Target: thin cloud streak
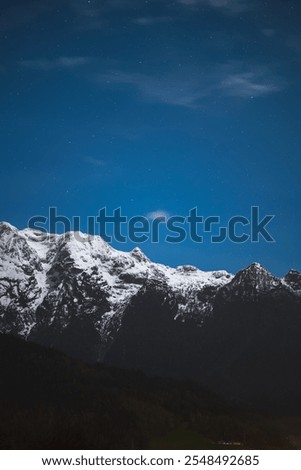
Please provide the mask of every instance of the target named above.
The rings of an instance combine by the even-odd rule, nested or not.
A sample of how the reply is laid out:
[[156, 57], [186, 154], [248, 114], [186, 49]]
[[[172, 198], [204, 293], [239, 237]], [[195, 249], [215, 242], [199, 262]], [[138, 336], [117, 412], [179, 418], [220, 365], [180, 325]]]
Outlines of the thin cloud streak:
[[133, 89], [138, 91], [146, 100], [163, 103], [171, 105], [180, 106], [191, 108], [196, 107], [198, 102], [203, 95], [202, 91], [197, 89], [198, 80], [192, 79], [187, 79], [183, 80], [179, 77], [172, 76], [156, 77], [144, 74], [133, 73], [129, 73], [121, 71], [110, 71], [97, 75], [97, 82], [103, 86], [126, 85], [133, 87]]
[[100, 168], [104, 167], [106, 164], [105, 160], [96, 158], [94, 157], [87, 157], [86, 159], [85, 157], [85, 162], [86, 162], [95, 167]]
[[250, 1], [242, 0], [178, 0], [178, 3], [184, 6], [190, 7], [205, 6], [210, 7], [215, 9], [219, 9], [225, 12], [233, 13], [237, 13], [237, 14], [250, 9], [252, 5]]
[[96, 80], [99, 85], [103, 87], [114, 87], [118, 86], [128, 87], [136, 92], [148, 101], [195, 109], [202, 107], [207, 98], [222, 96], [236, 97], [242, 99], [247, 99], [257, 97], [263, 97], [272, 93], [278, 92], [283, 88], [283, 84], [266, 70], [254, 67], [254, 71], [246, 72], [241, 70], [244, 66], [237, 64], [222, 64], [218, 66], [209, 67], [206, 71], [198, 69], [179, 71], [172, 74], [164, 74], [160, 77], [146, 74], [126, 72], [119, 70], [110, 70], [104, 73], [98, 74]]
[[24, 60], [20, 61], [20, 65], [27, 68], [38, 69], [46, 71], [48, 70], [60, 68], [65, 69], [77, 67], [93, 63], [94, 59], [90, 57], [83, 57], [80, 56], [76, 57], [61, 57], [54, 59], [36, 59]]
[[267, 95], [275, 92], [280, 91], [281, 87], [274, 83], [270, 82], [268, 77], [261, 77], [255, 73], [249, 72], [251, 73], [243, 73], [239, 74], [231, 75], [224, 79], [221, 84], [221, 88], [227, 95], [239, 97], [243, 98], [258, 97]]
[[161, 16], [155, 17], [147, 16], [143, 17], [145, 16], [141, 17], [133, 18], [132, 23], [142, 26], [149, 26], [172, 21], [172, 18], [168, 16]]
[[[38, 1], [32, 0], [23, 5], [20, 1], [20, 4], [4, 7], [1, 12], [0, 23], [0, 31], [7, 31], [11, 29], [16, 29], [33, 22], [37, 19], [48, 14], [57, 8], [61, 9], [65, 8], [72, 12], [79, 21], [82, 21], [82, 29], [99, 29], [105, 24], [104, 20], [115, 12], [119, 14], [122, 11], [134, 16], [131, 21], [137, 24], [146, 25], [154, 24], [167, 21], [169, 17], [144, 15], [142, 12], [147, 5], [140, 0], [104, 0], [100, 2], [81, 0], [48, 0]], [[196, 8], [199, 6], [204, 6], [227, 13], [240, 13], [251, 8], [253, 4], [246, 0], [177, 0], [177, 6], [185, 8]], [[156, 0], [161, 2], [170, 12], [174, 11], [175, 3], [171, 1], [163, 0]], [[75, 24], [76, 29], [81, 29], [80, 24]], [[141, 15], [137, 16], [139, 10], [141, 11]]]

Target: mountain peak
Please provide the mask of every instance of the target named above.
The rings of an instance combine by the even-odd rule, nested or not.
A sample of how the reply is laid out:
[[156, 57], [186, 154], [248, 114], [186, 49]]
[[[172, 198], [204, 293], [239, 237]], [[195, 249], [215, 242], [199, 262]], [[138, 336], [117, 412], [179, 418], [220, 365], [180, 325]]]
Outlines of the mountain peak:
[[253, 271], [263, 271], [268, 272], [261, 264], [257, 262], [253, 262], [253, 263], [249, 265], [249, 266], [244, 269], [246, 272], [246, 270]]
[[290, 269], [287, 274], [288, 275], [301, 275], [301, 272], [295, 269]]
[[289, 285], [293, 290], [301, 290], [301, 273], [298, 271], [294, 269], [291, 269], [284, 277], [283, 279], [285, 283]]
[[255, 301], [262, 295], [271, 294], [286, 289], [281, 280], [268, 271], [259, 263], [255, 262], [248, 266], [247, 268], [243, 269], [236, 274], [232, 280], [221, 289], [221, 296], [229, 300], [238, 300]]
[[0, 234], [1, 234], [5, 232], [17, 232], [17, 228], [12, 225], [9, 223], [4, 221], [0, 221]]
[[258, 262], [255, 262], [238, 272], [234, 278], [238, 278], [240, 283], [242, 279], [243, 279], [247, 280], [248, 278], [251, 282], [253, 281], [258, 283], [258, 281], [263, 280], [264, 283], [272, 283], [276, 281], [280, 283], [281, 281]]
[[150, 262], [150, 260], [149, 259], [139, 247], [135, 247], [130, 253], [131, 255], [139, 261], [142, 262]]

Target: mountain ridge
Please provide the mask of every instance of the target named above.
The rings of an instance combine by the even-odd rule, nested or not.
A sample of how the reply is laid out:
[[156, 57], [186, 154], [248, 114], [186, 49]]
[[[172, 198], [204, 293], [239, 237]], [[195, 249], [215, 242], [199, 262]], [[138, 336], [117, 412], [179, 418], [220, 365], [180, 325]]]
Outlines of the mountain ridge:
[[[78, 237], [73, 231], [62, 235], [51, 235], [29, 229], [19, 231], [9, 224], [3, 222], [0, 226], [1, 244], [0, 248], [2, 261], [0, 266], [2, 285], [0, 304], [8, 307], [12, 302], [9, 296], [5, 297], [5, 280], [18, 281], [18, 293], [12, 296], [17, 301], [21, 298], [21, 307], [26, 307], [34, 312], [54, 290], [59, 288], [63, 278], [67, 275], [70, 279], [83, 281], [84, 273], [90, 276], [90, 282], [97, 292], [97, 285], [101, 285], [101, 290], [108, 295], [111, 308], [103, 313], [108, 316], [137, 293], [141, 285], [149, 279], [156, 279], [166, 283], [174, 290], [183, 290], [183, 280], [190, 288], [194, 285], [203, 286], [208, 284], [218, 286], [223, 284], [233, 276], [225, 271], [214, 271], [206, 273], [193, 267], [187, 266], [181, 266], [173, 268], [151, 262], [138, 247], [128, 253], [116, 250], [108, 245], [101, 237], [82, 234]], [[29, 327], [22, 332], [25, 337], [30, 333]]]
[[63, 235], [53, 235], [29, 229], [20, 231], [8, 224], [0, 224], [0, 333], [11, 334], [59, 350], [73, 357], [89, 362], [99, 362], [119, 367], [143, 370], [146, 374], [195, 379], [227, 398], [269, 407], [269, 400], [283, 407], [287, 401], [296, 405], [301, 387], [300, 373], [301, 363], [301, 348], [299, 338], [301, 330], [301, 273], [291, 269], [282, 279], [275, 276], [258, 263], [254, 263], [234, 275], [222, 270], [205, 272], [189, 265], [173, 268], [151, 262], [138, 247], [128, 253], [116, 250], [99, 237], [71, 232]]
[[[106, 326], [112, 322], [112, 317], [117, 317], [139, 291], [145, 283], [153, 280], [163, 285], [177, 297], [178, 306], [175, 318], [184, 321], [194, 318], [199, 325], [210, 315], [213, 309], [213, 299], [218, 291], [224, 295], [239, 298], [244, 295], [254, 299], [265, 294], [269, 295], [284, 292], [288, 295], [301, 296], [301, 274], [295, 270], [291, 270], [282, 278], [277, 278], [256, 261], [235, 275], [223, 270], [204, 272], [193, 266], [186, 265], [173, 268], [153, 262], [137, 247], [128, 253], [113, 248], [99, 236], [86, 235], [80, 232], [70, 232], [58, 235], [31, 229], [18, 230], [7, 222], [0, 222], [0, 307], [2, 312], [12, 309], [20, 311], [20, 315], [27, 313], [27, 318], [24, 322], [23, 329], [15, 327], [4, 332], [12, 332], [27, 338], [36, 324], [36, 314], [50, 304], [55, 313], [60, 307], [68, 318], [68, 306], [95, 309], [96, 298], [101, 309], [96, 329], [106, 335]], [[69, 304], [62, 302], [62, 297], [69, 299]]]

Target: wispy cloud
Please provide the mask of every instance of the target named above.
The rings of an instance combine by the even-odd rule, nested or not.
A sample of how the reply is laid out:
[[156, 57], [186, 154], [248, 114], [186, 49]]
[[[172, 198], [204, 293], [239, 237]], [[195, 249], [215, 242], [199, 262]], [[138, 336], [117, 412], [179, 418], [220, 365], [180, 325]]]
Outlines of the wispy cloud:
[[106, 164], [105, 160], [93, 157], [87, 157], [85, 158], [85, 162], [86, 162], [95, 167], [96, 167], [100, 168], [105, 166]]
[[279, 91], [281, 88], [279, 84], [273, 83], [272, 79], [265, 75], [257, 74], [253, 72], [247, 73], [241, 73], [230, 75], [224, 79], [221, 83], [221, 88], [227, 95], [239, 97], [244, 98], [257, 97], [267, 95]]
[[89, 18], [93, 18], [97, 17], [101, 15], [103, 10], [103, 2], [95, 2], [94, 0], [90, 1], [86, 0], [87, 1], [77, 0], [73, 0], [70, 4], [70, 6], [75, 12], [77, 15]]
[[131, 10], [135, 11], [144, 6], [143, 2], [135, 0], [61, 0], [63, 1], [67, 1], [71, 10], [75, 15], [76, 20], [74, 23], [75, 29], [80, 30], [100, 30], [106, 28], [113, 18], [115, 14], [119, 14], [123, 12], [128, 12]]
[[178, 4], [179, 3], [185, 6], [194, 7], [198, 6], [198, 5], [202, 6], [213, 7], [212, 8], [224, 10], [225, 12], [236, 13], [240, 13], [251, 8], [251, 2], [246, 0], [178, 0]]
[[18, 4], [2, 7], [0, 19], [0, 31], [4, 31], [21, 27], [59, 8], [71, 11], [75, 18], [74, 25], [75, 29], [101, 29], [106, 25], [106, 21], [112, 19], [112, 15], [124, 12], [128, 15], [129, 21], [144, 26], [158, 23], [168, 21], [170, 16], [174, 16], [175, 3], [179, 6], [193, 8], [200, 6], [205, 6], [229, 13], [239, 13], [252, 7], [252, 0], [176, 0], [176, 2], [171, 0], [156, 0], [161, 3], [168, 16], [153, 16], [149, 14], [149, 6], [150, 2], [138, 0], [36, 0], [27, 0], [25, 3], [20, 0]]
[[83, 65], [85, 65], [92, 62], [93, 60], [92, 58], [88, 57], [79, 56], [77, 57], [61, 57], [55, 61], [55, 65], [59, 67], [67, 67], [65, 68], [71, 67], [75, 67]]
[[53, 59], [37, 59], [21, 60], [19, 65], [29, 68], [38, 69], [47, 71], [48, 70], [60, 68], [65, 69], [78, 67], [93, 63], [94, 59], [90, 57], [75, 56], [77, 57], [61, 57]]
[[173, 74], [159, 77], [143, 74], [126, 72], [118, 70], [113, 70], [97, 75], [97, 82], [101, 85], [105, 86], [124, 85], [130, 86], [135, 90], [136, 90], [146, 99], [155, 102], [159, 102], [171, 105], [190, 107], [195, 107], [203, 95], [203, 91], [198, 88], [198, 80], [195, 78], [182, 78]]
[[236, 64], [222, 64], [209, 67], [205, 70], [199, 68], [178, 70], [160, 76], [148, 74], [126, 72], [121, 70], [110, 70], [104, 73], [98, 74], [97, 81], [100, 86], [107, 87], [121, 86], [131, 88], [146, 100], [165, 104], [190, 108], [198, 108], [202, 106], [208, 98], [219, 96], [230, 96], [244, 99], [264, 96], [280, 91], [283, 86], [278, 79], [272, 76], [268, 70], [254, 66], [252, 71], [245, 71], [243, 64], [234, 63]]
[[146, 216], [148, 219], [153, 220], [160, 218], [168, 219], [170, 216], [170, 215], [167, 211], [159, 209], [148, 213]]
[[149, 26], [157, 24], [164, 23], [168, 22], [172, 20], [172, 18], [168, 16], [143, 16], [135, 18], [131, 21], [135, 24], [142, 26]]
[[141, 0], [78, 0], [69, 0], [69, 4], [72, 9], [79, 15], [87, 17], [98, 17], [109, 11], [121, 9], [134, 8], [141, 4]]

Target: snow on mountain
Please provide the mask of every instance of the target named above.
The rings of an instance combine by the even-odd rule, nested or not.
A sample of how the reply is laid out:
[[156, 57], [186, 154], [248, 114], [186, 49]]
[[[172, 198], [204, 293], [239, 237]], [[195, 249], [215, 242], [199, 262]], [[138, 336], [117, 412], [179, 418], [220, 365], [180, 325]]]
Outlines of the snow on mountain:
[[223, 299], [229, 302], [253, 302], [265, 298], [275, 298], [285, 296], [290, 297], [296, 294], [293, 290], [292, 286], [284, 279], [278, 278], [268, 271], [261, 265], [258, 263], [252, 263], [251, 265], [237, 273], [231, 281], [220, 290], [218, 295], [219, 299]]
[[294, 269], [292, 269], [284, 276], [283, 281], [285, 283], [291, 288], [295, 291], [300, 291], [301, 294], [301, 273]]
[[[48, 321], [49, 325], [59, 321], [65, 328], [79, 311], [84, 310], [83, 315], [95, 315], [94, 324], [100, 335], [106, 335], [113, 320], [118, 323], [126, 306], [146, 282], [152, 280], [164, 284], [178, 299], [178, 316], [189, 315], [197, 310], [198, 315], [210, 312], [212, 304], [199, 298], [201, 291], [208, 287], [216, 289], [228, 282], [234, 277], [225, 271], [204, 272], [192, 266], [184, 266], [173, 268], [151, 262], [140, 249], [136, 248], [128, 253], [116, 250], [106, 243], [102, 238], [77, 232], [71, 232], [61, 235], [48, 234], [32, 229], [19, 230], [7, 223], [0, 223], [0, 305], [2, 322], [1, 331], [11, 331], [23, 336], [27, 337], [38, 322], [45, 322], [45, 318], [41, 318], [41, 311], [51, 311]], [[97, 307], [102, 304], [97, 316]]]
[[[151, 298], [159, 296], [169, 309], [169, 315], [179, 323], [191, 323], [201, 327], [214, 313], [216, 305], [237, 302], [255, 302], [262, 297], [275, 298], [282, 296], [301, 299], [301, 274], [292, 270], [282, 279], [275, 277], [259, 264], [254, 263], [234, 276], [225, 271], [204, 272], [188, 264], [174, 268], [151, 262], [139, 248], [124, 252], [114, 249], [100, 237], [76, 232], [71, 232], [61, 235], [49, 234], [30, 229], [19, 230], [7, 223], [0, 223], [0, 332], [10, 333], [61, 349], [72, 354], [90, 359], [102, 357], [115, 339], [123, 323], [125, 313], [136, 300], [148, 292]], [[72, 342], [72, 351], [67, 349]]]

